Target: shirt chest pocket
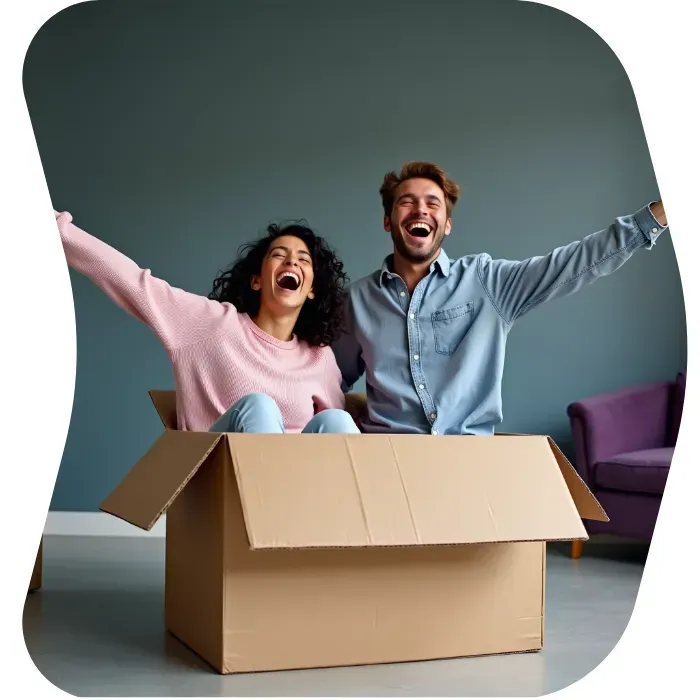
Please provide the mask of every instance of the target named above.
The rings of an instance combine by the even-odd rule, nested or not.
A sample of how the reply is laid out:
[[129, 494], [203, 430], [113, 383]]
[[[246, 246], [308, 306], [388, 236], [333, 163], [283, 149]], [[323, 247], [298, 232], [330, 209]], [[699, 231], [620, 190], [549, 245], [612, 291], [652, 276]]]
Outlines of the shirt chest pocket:
[[435, 348], [437, 353], [445, 355], [452, 355], [465, 337], [473, 322], [474, 316], [474, 306], [472, 301], [458, 306], [433, 312], [431, 318], [435, 342]]

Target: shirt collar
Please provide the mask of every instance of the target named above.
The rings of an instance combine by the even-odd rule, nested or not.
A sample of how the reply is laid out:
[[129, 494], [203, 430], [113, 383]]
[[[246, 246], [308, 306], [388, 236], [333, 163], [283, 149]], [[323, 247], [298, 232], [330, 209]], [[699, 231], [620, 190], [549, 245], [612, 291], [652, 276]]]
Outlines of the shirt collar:
[[[442, 248], [440, 253], [436, 260], [431, 264], [429, 273], [433, 273], [437, 267], [444, 277], [448, 275], [450, 267], [450, 262], [448, 254]], [[393, 262], [394, 256], [391, 254], [385, 258], [380, 271], [379, 282], [379, 286], [382, 287], [385, 277], [391, 277], [395, 274], [393, 271]]]

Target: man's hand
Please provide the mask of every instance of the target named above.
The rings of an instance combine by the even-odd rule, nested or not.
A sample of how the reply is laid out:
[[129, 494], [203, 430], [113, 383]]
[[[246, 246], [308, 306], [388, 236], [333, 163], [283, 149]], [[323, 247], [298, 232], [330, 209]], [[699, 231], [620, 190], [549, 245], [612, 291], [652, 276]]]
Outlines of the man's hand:
[[665, 227], [668, 225], [662, 200], [657, 202], [653, 203], [650, 207], [651, 212], [654, 217], [659, 223], [660, 225]]

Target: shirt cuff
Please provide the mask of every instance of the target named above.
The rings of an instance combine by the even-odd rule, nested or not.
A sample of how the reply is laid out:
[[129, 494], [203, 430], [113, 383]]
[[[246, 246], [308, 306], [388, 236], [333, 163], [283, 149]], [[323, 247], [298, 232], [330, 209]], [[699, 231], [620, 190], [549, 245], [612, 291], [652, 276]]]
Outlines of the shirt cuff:
[[651, 211], [651, 205], [655, 202], [652, 202], [635, 213], [634, 217], [638, 227], [647, 239], [648, 243], [646, 247], [648, 250], [654, 246], [659, 235], [666, 230], [669, 226], [662, 226], [653, 215]]

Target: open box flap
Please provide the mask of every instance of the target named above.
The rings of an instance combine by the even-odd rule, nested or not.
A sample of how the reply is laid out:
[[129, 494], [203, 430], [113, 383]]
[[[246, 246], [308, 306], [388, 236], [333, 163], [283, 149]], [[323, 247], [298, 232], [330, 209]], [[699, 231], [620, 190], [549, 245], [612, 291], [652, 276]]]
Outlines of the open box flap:
[[144, 530], [150, 530], [205, 461], [221, 438], [221, 434], [213, 433], [166, 430], [143, 457], [136, 464], [100, 506], [100, 510], [116, 516]]
[[176, 392], [172, 390], [149, 390], [149, 394], [156, 410], [165, 428], [169, 430], [177, 430], [177, 415]]
[[502, 440], [484, 437], [404, 435], [277, 435], [227, 434], [251, 549], [439, 545], [523, 541], [541, 541], [587, 539], [587, 535], [548, 441], [545, 436], [523, 436]]
[[564, 479], [581, 518], [609, 523], [609, 518], [600, 504], [573, 466], [565, 456], [554, 440], [548, 438], [549, 443]]
[[[576, 470], [553, 439], [547, 435], [548, 441], [552, 452], [579, 514], [580, 518], [604, 522], [609, 522], [609, 518], [600, 504]], [[519, 433], [507, 433], [496, 433], [496, 437], [523, 437], [527, 434]]]

